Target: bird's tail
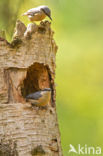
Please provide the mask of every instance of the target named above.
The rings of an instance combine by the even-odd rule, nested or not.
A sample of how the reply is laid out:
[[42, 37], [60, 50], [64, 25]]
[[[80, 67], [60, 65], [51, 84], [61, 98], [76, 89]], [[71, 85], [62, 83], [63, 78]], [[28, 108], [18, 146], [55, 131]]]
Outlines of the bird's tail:
[[26, 12], [21, 15], [22, 16], [27, 16], [27, 13]]

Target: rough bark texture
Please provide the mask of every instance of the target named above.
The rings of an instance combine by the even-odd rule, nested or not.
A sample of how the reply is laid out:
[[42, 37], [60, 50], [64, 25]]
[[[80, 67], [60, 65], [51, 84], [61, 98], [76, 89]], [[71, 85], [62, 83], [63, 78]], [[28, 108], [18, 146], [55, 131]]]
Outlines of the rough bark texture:
[[[55, 97], [55, 85], [54, 81], [55, 75], [55, 59], [57, 47], [53, 38], [53, 32], [50, 27], [49, 21], [41, 22], [39, 26], [35, 24], [30, 24], [26, 27], [21, 21], [17, 21], [15, 32], [13, 38], [13, 42], [9, 43], [4, 39], [0, 36], [0, 156], [38, 156], [42, 155], [47, 156], [62, 156], [60, 141], [60, 137], [56, 112]], [[27, 95], [34, 92], [47, 87], [50, 87], [52, 90], [52, 95], [51, 100], [46, 108], [44, 109], [36, 107], [32, 107], [31, 104], [26, 102], [25, 97]]]

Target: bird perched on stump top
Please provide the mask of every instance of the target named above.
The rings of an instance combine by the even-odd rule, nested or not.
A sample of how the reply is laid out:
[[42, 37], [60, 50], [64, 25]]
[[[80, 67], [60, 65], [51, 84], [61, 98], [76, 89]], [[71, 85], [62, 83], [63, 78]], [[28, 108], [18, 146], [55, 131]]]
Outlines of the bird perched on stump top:
[[39, 106], [46, 106], [50, 100], [51, 96], [51, 89], [49, 88], [45, 88], [45, 89], [38, 91], [34, 93], [32, 93], [26, 96], [26, 100], [32, 104], [32, 105]]
[[47, 7], [49, 6], [38, 6], [40, 7], [33, 8], [24, 13], [23, 16], [28, 16], [28, 17], [31, 22], [36, 21], [42, 21], [47, 15], [52, 21], [51, 14], [51, 10]]

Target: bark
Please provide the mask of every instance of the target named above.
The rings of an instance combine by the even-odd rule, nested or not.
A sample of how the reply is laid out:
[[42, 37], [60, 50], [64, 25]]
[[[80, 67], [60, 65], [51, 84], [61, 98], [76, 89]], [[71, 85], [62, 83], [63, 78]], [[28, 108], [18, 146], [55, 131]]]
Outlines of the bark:
[[[54, 79], [55, 79], [55, 61], [56, 57], [57, 47], [53, 38], [53, 32], [50, 27], [50, 23], [48, 21], [42, 22], [38, 25], [34, 24], [30, 24], [26, 27], [21, 21], [17, 21], [16, 27], [12, 42], [8, 43], [4, 38], [0, 37], [0, 156], [32, 156], [36, 155], [37, 156], [43, 155], [48, 156], [62, 156], [61, 146], [60, 139], [60, 135], [59, 131], [56, 110], [55, 97], [56, 95]], [[48, 88], [49, 86], [52, 90], [51, 100], [46, 108], [34, 107], [29, 103], [25, 99], [26, 95], [37, 91], [44, 88]]]

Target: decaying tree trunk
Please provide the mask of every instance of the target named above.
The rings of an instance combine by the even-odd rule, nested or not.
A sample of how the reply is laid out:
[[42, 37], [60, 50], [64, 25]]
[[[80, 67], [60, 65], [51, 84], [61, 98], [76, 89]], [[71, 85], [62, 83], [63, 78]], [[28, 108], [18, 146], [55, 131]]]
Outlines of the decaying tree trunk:
[[[62, 156], [60, 141], [60, 136], [59, 132], [56, 112], [55, 99], [55, 85], [54, 81], [55, 75], [55, 59], [57, 47], [53, 38], [53, 32], [50, 27], [49, 21], [41, 22], [39, 26], [35, 24], [29, 24], [27, 28], [21, 21], [17, 21], [16, 28], [12, 43], [9, 43], [4, 39], [0, 37], [0, 156], [38, 156], [42, 155], [49, 156]], [[46, 108], [44, 109], [36, 107], [32, 107], [30, 103], [26, 102], [25, 97], [29, 94], [37, 91], [44, 88], [48, 88], [49, 86], [52, 90], [51, 100]]]

